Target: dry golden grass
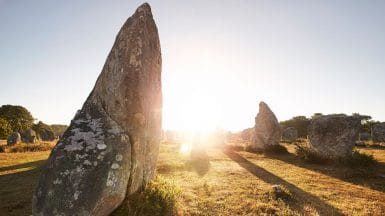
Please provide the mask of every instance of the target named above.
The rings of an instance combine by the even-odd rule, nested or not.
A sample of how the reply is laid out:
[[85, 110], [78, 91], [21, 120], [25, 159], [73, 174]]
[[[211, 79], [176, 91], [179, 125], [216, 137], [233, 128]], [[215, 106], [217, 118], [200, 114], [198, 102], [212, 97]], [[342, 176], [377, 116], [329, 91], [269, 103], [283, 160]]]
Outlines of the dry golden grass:
[[[378, 149], [362, 148], [358, 150], [373, 154], [379, 162], [377, 166], [366, 168], [351, 168], [340, 165], [318, 165], [306, 163], [298, 159], [293, 154], [295, 148], [291, 145], [286, 145], [290, 153], [281, 155], [266, 156], [262, 154], [255, 154], [234, 149], [227, 149], [219, 147], [212, 147], [199, 151], [195, 151], [193, 155], [179, 153], [179, 144], [172, 144], [162, 143], [157, 168], [157, 177], [177, 187], [180, 192], [177, 198], [177, 209], [176, 214], [181, 215], [382, 215], [385, 211], [385, 149]], [[45, 160], [46, 160], [50, 152], [30, 152], [28, 153], [0, 153], [0, 215], [30, 215], [32, 191]], [[272, 185], [280, 185], [285, 191], [286, 196], [275, 196], [272, 190]]]
[[2, 145], [6, 145], [7, 144], [7, 140], [0, 140], [0, 147]]
[[51, 141], [41, 141], [39, 140], [35, 143], [21, 143], [13, 145], [7, 146], [9, 145], [0, 145], [0, 152], [10, 153], [23, 152], [32, 152], [45, 151], [49, 151], [53, 149], [53, 148], [56, 144], [57, 140]]
[[41, 167], [47, 159], [50, 152], [46, 151], [44, 152], [9, 153], [0, 153], [0, 215], [31, 215], [31, 203], [32, 193], [41, 170]]
[[[178, 146], [172, 145], [162, 145], [158, 167], [158, 175], [180, 187], [182, 195], [179, 201], [180, 212], [186, 215], [268, 215], [272, 214], [281, 215], [344, 215], [381, 215], [385, 210], [385, 150], [373, 149], [359, 149], [365, 152], [372, 153], [380, 163], [376, 167], [364, 168], [353, 168], [337, 165], [318, 165], [308, 164], [296, 158], [293, 154], [294, 148], [289, 144], [288, 148], [291, 154], [271, 156], [267, 156], [240, 151], [226, 150], [214, 147], [206, 150], [208, 160], [192, 166], [190, 156], [178, 154]], [[271, 186], [276, 184], [281, 185], [291, 193], [289, 199], [275, 200], [270, 196]]]

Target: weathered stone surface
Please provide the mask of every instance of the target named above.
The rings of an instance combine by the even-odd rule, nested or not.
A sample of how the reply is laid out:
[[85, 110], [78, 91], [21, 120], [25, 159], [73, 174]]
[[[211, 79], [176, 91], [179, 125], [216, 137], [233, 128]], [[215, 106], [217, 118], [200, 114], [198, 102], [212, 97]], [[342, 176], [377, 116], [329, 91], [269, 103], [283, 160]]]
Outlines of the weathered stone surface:
[[372, 137], [373, 141], [378, 142], [385, 142], [385, 122], [383, 122], [378, 124], [377, 124], [373, 126], [372, 131]]
[[371, 134], [367, 132], [363, 132], [359, 134], [359, 139], [363, 141], [366, 141], [371, 139]]
[[359, 116], [348, 116], [344, 114], [335, 114], [331, 115], [325, 115], [312, 119], [308, 129], [309, 139], [310, 143], [309, 143], [311, 150], [321, 155], [321, 156], [333, 159], [337, 158], [350, 156], [353, 148], [357, 139], [359, 130], [363, 117]]
[[281, 127], [275, 115], [271, 110], [266, 103], [260, 101], [259, 108], [259, 112], [256, 117], [255, 120], [254, 135], [250, 147], [254, 149], [264, 149], [271, 145], [278, 145], [281, 138]]
[[7, 140], [7, 145], [12, 145], [17, 144], [21, 142], [21, 136], [18, 132], [14, 132], [12, 133], [11, 133]]
[[27, 129], [26, 130], [26, 131], [22, 133], [21, 138], [23, 142], [28, 143], [35, 143], [36, 141], [36, 132], [30, 128], [29, 128]]
[[282, 132], [282, 139], [286, 141], [291, 141], [289, 142], [295, 141], [298, 137], [298, 132], [296, 128], [294, 127], [289, 127], [285, 129]]
[[69, 127], [53, 150], [41, 175], [33, 197], [33, 215], [108, 215], [122, 203], [126, 195], [130, 195], [141, 189], [144, 183], [152, 179], [154, 175], [161, 136], [161, 109], [162, 105], [161, 76], [161, 54], [157, 28], [153, 19], [149, 4], [144, 4], [136, 10], [135, 14], [126, 21], [119, 33], [94, 88], [85, 102], [81, 110], [76, 114]]
[[42, 131], [40, 135], [41, 139], [41, 140], [46, 141], [53, 141], [55, 138], [55, 136], [53, 132], [49, 130], [44, 128], [43, 130], [42, 128]]

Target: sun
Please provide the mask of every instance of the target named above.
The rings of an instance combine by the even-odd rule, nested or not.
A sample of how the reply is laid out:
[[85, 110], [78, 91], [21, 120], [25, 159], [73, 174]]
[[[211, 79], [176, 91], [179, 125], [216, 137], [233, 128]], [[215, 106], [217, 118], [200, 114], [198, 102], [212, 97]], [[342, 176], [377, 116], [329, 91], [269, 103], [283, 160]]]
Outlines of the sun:
[[165, 119], [169, 127], [173, 130], [185, 131], [195, 133], [200, 133], [213, 131], [217, 128], [221, 128], [222, 114], [222, 108], [219, 102], [213, 97], [206, 93], [194, 92], [194, 93], [187, 95], [181, 100], [174, 100], [170, 106], [172, 106], [172, 111], [165, 114]]

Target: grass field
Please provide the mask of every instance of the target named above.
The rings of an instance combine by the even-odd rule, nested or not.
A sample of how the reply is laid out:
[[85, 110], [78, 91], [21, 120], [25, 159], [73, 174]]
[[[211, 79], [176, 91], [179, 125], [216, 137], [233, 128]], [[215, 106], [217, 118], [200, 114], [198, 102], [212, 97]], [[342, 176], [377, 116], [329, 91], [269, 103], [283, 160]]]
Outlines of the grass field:
[[[183, 215], [380, 215], [385, 213], [385, 150], [365, 148], [358, 150], [373, 154], [379, 162], [376, 166], [369, 168], [352, 168], [336, 165], [317, 165], [305, 163], [293, 156], [293, 146], [287, 145], [290, 153], [285, 155], [267, 156], [217, 147], [211, 147], [203, 151], [195, 152], [193, 156], [188, 153], [180, 153], [180, 146], [176, 144], [164, 144], [161, 147], [157, 169], [158, 176], [178, 188], [181, 192], [177, 199], [178, 214]], [[44, 152], [14, 153], [0, 153], [0, 215], [30, 215], [32, 192], [42, 166], [49, 155], [49, 151]], [[272, 185], [280, 185], [285, 191], [284, 196], [277, 198], [272, 191]]]

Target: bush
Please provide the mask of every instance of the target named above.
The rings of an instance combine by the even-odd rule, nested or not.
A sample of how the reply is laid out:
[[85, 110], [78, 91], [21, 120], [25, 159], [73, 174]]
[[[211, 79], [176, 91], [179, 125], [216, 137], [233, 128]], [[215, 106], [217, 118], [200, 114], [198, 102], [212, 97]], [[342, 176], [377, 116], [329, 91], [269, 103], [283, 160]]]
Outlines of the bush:
[[146, 216], [161, 216], [176, 215], [176, 207], [177, 199], [180, 194], [180, 190], [173, 185], [164, 180], [158, 177], [145, 186], [143, 191], [131, 197], [127, 198], [123, 205], [116, 210], [112, 215], [117, 216], [135, 215]]
[[298, 157], [303, 160], [308, 162], [318, 164], [322, 164], [326, 163], [330, 161], [330, 159], [320, 155], [317, 153], [311, 150], [309, 147], [303, 146], [296, 144], [295, 153], [297, 156]]
[[366, 153], [360, 152], [356, 150], [354, 150], [351, 156], [347, 158], [343, 158], [339, 159], [339, 162], [345, 165], [350, 166], [365, 166], [363, 167], [370, 166], [376, 164], [377, 161], [375, 160], [374, 156]]
[[270, 145], [265, 148], [264, 153], [267, 154], [284, 154], [288, 153], [288, 151], [286, 147], [282, 145], [278, 145], [280, 144], [276, 145]]
[[347, 157], [343, 157], [335, 159], [330, 158], [322, 156], [319, 154], [311, 150], [307, 147], [297, 145], [296, 148], [296, 154], [299, 158], [311, 163], [322, 164], [330, 162], [336, 162], [346, 166], [355, 166], [353, 167], [362, 166], [368, 166], [376, 164], [376, 162], [375, 158], [371, 155], [354, 150], [351, 155], [352, 156]]

